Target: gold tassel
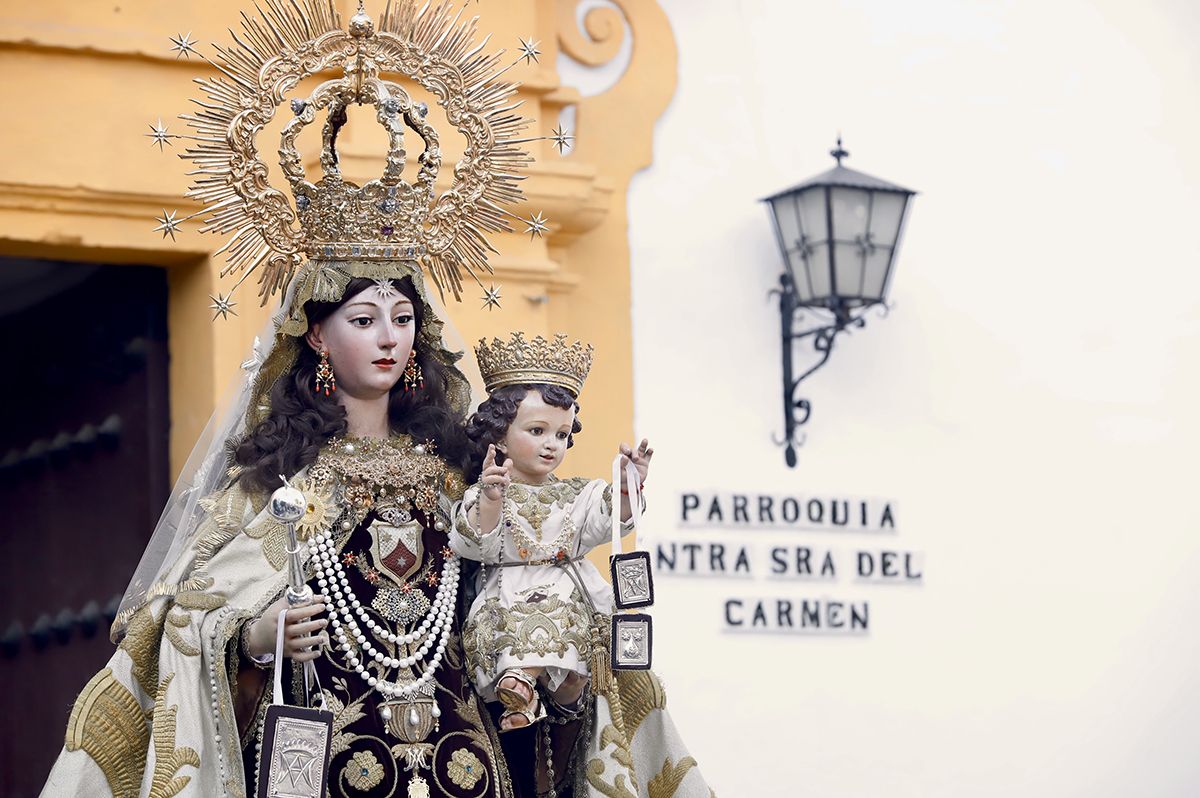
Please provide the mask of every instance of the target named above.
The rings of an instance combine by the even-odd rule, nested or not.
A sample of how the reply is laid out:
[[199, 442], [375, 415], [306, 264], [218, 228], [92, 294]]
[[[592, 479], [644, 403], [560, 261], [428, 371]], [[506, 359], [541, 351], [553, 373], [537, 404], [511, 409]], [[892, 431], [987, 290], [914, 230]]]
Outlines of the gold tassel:
[[609, 632], [611, 619], [601, 613], [596, 613], [593, 617], [593, 622], [591, 626], [591, 649], [590, 664], [592, 688], [595, 693], [608, 693], [612, 686], [612, 673], [610, 660], [609, 639]]

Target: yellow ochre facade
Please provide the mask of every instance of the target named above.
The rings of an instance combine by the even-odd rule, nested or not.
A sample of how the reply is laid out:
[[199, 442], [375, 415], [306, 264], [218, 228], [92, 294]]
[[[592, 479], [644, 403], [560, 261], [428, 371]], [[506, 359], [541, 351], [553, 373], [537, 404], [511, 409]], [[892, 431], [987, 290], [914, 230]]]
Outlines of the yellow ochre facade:
[[[170, 133], [188, 132], [176, 115], [193, 109], [194, 77], [215, 73], [203, 60], [176, 58], [168, 37], [189, 33], [203, 53], [230, 39], [226, 27], [253, 6], [249, 0], [111, 0], [106, 2], [49, 1], [6, 5], [0, 16], [0, 97], [6, 110], [0, 166], [0, 256], [159, 266], [167, 270], [172, 473], [176, 474], [278, 298], [261, 308], [251, 279], [238, 292], [234, 316], [213, 321], [209, 295], [228, 290], [233, 278], [220, 279], [222, 238], [199, 233], [200, 219], [187, 222], [174, 241], [154, 231], [156, 216], [177, 209], [181, 218], [199, 209], [183, 197], [189, 182], [179, 140], [162, 153], [145, 134], [160, 117]], [[566, 464], [568, 473], [604, 475], [617, 442], [631, 440], [632, 430], [632, 356], [627, 191], [632, 176], [650, 163], [653, 127], [674, 94], [677, 62], [674, 40], [665, 14], [653, 0], [614, 0], [612, 6], [580, 8], [582, 0], [467, 0], [466, 13], [480, 16], [480, 30], [491, 34], [490, 48], [516, 52], [519, 38], [538, 40], [539, 61], [511, 70], [521, 85], [522, 114], [537, 121], [527, 135], [548, 135], [566, 109], [574, 108], [573, 145], [562, 157], [548, 140], [527, 144], [536, 161], [523, 185], [526, 200], [516, 213], [544, 212], [550, 227], [541, 239], [515, 232], [494, 237], [493, 276], [502, 293], [500, 310], [484, 311], [481, 289], [468, 282], [460, 303], [447, 296], [448, 316], [467, 344], [517, 329], [541, 335], [561, 331], [596, 344], [595, 364], [582, 397], [586, 430]], [[369, 112], [353, 113], [339, 141], [343, 175], [360, 184], [382, 172], [385, 136]], [[629, 63], [607, 89], [588, 97], [562, 81], [556, 67], [561, 52], [585, 67], [611, 71], [627, 37], [632, 38]], [[310, 174], [317, 169], [318, 139], [299, 139]], [[358, 3], [337, 0], [344, 25]], [[454, 162], [460, 143], [446, 138], [446, 164]], [[379, 16], [384, 0], [365, 3], [368, 15]], [[262, 140], [277, 136], [279, 115]], [[283, 185], [275, 164], [272, 182]], [[298, 86], [297, 97], [315, 81]]]

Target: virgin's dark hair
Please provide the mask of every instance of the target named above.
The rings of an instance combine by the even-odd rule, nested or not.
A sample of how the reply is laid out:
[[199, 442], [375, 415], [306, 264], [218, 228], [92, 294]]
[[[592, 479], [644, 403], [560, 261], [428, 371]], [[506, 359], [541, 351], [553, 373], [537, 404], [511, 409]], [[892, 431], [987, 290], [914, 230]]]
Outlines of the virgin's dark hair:
[[[277, 380], [270, 392], [271, 413], [235, 449], [235, 461], [245, 468], [241, 476], [251, 487], [271, 491], [280, 486], [280, 475], [292, 475], [315, 462], [320, 450], [330, 438], [347, 433], [346, 411], [336, 400], [314, 390], [318, 356], [309, 346], [302, 344], [294, 367]], [[466, 469], [470, 462], [470, 443], [466, 438], [461, 420], [452, 409], [448, 395], [451, 388], [447, 367], [417, 346], [416, 359], [423, 373], [424, 387], [405, 393], [400, 381], [392, 391], [388, 411], [392, 432], [410, 434], [416, 440], [433, 440], [442, 459], [452, 466]], [[375, 284], [374, 280], [359, 277], [349, 283], [340, 302], [307, 302], [304, 309], [310, 325], [323, 321], [347, 300]], [[411, 278], [391, 281], [399, 291], [413, 302], [415, 327], [419, 334], [423, 323], [423, 308]]]
[[[571, 392], [559, 386], [539, 383], [510, 385], [496, 390], [479, 407], [467, 423], [466, 433], [471, 445], [470, 461], [465, 473], [469, 483], [477, 480], [489, 446], [502, 441], [517, 414], [518, 406], [530, 391], [537, 391], [546, 404], [562, 409], [574, 409], [577, 415], [567, 441], [567, 448], [573, 446], [575, 433], [582, 431], [582, 425], [578, 417], [580, 406]], [[503, 465], [507, 457], [497, 451], [497, 464]]]

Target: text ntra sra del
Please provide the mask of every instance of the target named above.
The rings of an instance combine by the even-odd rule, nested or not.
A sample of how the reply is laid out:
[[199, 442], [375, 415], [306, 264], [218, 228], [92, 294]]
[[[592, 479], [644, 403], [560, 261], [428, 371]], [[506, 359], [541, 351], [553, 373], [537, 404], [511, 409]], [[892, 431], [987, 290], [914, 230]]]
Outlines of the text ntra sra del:
[[917, 552], [864, 547], [859, 549], [842, 551], [804, 546], [777, 546], [765, 548], [755, 556], [752, 546], [733, 545], [717, 542], [659, 542], [654, 546], [656, 572], [665, 576], [751, 577], [763, 574], [773, 578], [835, 579], [844, 573], [864, 581], [889, 582], [920, 582], [923, 577], [923, 556]]

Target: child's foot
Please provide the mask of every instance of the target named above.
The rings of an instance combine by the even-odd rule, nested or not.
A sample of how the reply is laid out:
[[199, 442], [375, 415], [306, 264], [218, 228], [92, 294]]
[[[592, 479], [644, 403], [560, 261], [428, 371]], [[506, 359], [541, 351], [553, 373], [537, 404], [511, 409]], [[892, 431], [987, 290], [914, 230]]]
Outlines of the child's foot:
[[500, 726], [502, 732], [531, 725], [545, 716], [545, 711], [537, 695], [535, 678], [521, 669], [514, 668], [504, 672], [497, 684], [496, 694], [506, 710], [500, 717]]
[[564, 680], [557, 689], [550, 696], [551, 702], [554, 708], [565, 714], [572, 714], [577, 713], [581, 706], [581, 701], [584, 692], [589, 682], [589, 678], [573, 671]]

